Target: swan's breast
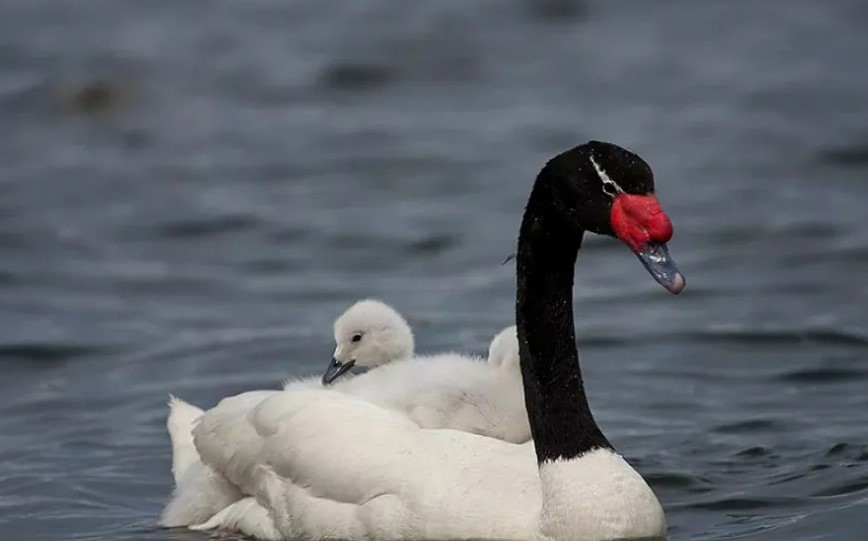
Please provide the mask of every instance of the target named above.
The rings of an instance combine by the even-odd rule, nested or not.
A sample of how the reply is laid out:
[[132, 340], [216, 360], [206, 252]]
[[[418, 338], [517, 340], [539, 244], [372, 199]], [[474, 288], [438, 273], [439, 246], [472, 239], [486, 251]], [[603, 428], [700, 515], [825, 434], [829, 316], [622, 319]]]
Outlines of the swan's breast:
[[662, 537], [665, 533], [665, 518], [662, 508], [654, 494], [643, 478], [619, 455], [609, 449], [594, 449], [577, 458], [548, 461], [540, 465], [539, 471], [543, 489], [543, 505], [540, 528], [544, 535], [557, 539], [626, 539]]

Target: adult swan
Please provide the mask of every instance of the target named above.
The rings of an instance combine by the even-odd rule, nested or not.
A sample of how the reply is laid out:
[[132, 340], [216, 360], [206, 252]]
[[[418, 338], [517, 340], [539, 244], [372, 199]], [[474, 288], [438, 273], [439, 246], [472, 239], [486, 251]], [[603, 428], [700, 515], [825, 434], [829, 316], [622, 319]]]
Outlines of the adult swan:
[[673, 227], [655, 197], [652, 170], [639, 156], [612, 144], [592, 141], [556, 156], [539, 172], [526, 208], [518, 240], [516, 317], [525, 400], [534, 442], [521, 445], [459, 431], [421, 429], [405, 415], [335, 391], [318, 389], [281, 392], [267, 398], [237, 421], [248, 423], [253, 430], [236, 431], [231, 423], [211, 422], [207, 412], [194, 430], [195, 444], [204, 461], [249, 496], [212, 521], [253, 536], [313, 539], [499, 539], [588, 541], [661, 537], [666, 532], [663, 510], [646, 482], [615, 451], [594, 420], [585, 396], [575, 343], [572, 304], [574, 266], [584, 231], [617, 237], [633, 251], [656, 280], [672, 293], [679, 293], [685, 284], [666, 248]]

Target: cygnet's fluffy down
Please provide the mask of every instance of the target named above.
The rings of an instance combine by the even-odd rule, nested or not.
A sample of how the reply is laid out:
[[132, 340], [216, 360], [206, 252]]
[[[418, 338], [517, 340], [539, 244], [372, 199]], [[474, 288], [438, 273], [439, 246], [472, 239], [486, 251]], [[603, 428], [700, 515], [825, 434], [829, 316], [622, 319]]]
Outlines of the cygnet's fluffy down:
[[524, 396], [518, 358], [518, 344], [514, 326], [505, 329], [498, 334], [490, 346], [488, 362], [481, 358], [452, 353], [416, 357], [383, 365], [366, 373], [345, 381], [339, 387], [340, 391], [357, 396], [388, 409], [405, 413], [422, 428], [449, 428], [491, 437], [514, 443], [524, 443], [530, 439], [530, 429], [524, 402]]
[[[382, 407], [405, 413], [422, 428], [451, 428], [522, 444], [531, 438], [526, 412], [519, 363], [518, 345], [515, 326], [506, 327], [492, 339], [487, 363], [482, 359], [457, 353], [414, 356], [414, 340], [411, 328], [406, 321], [394, 308], [379, 301], [367, 299], [354, 304], [334, 323], [335, 354], [323, 380], [333, 381], [332, 389], [357, 396]], [[367, 373], [351, 378], [337, 379], [353, 366], [371, 368]], [[284, 389], [296, 389], [308, 386], [307, 379], [287, 383]]]

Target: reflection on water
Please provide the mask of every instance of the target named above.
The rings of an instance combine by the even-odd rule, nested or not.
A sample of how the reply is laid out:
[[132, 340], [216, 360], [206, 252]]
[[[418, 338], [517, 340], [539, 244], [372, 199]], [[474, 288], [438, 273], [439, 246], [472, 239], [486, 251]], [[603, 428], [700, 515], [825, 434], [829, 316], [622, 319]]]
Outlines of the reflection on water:
[[513, 264], [500, 265], [514, 247], [520, 215], [533, 175], [551, 155], [591, 138], [612, 140], [640, 152], [655, 168], [659, 194], [676, 227], [671, 249], [691, 284], [678, 299], [662, 293], [627, 251], [610, 241], [589, 237], [578, 268], [577, 323], [592, 405], [609, 437], [650, 481], [667, 509], [671, 540], [738, 539], [786, 540], [855, 539], [861, 535], [868, 494], [868, 449], [862, 412], [868, 407], [866, 288], [868, 237], [864, 229], [868, 146], [868, 73], [857, 68], [868, 55], [863, 4], [854, 0], [732, 3], [656, 2], [361, 3], [231, 3], [100, 1], [82, 4], [10, 1], [0, 6], [0, 120], [0, 186], [0, 528], [28, 539], [207, 539], [205, 535], [158, 530], [154, 523], [171, 488], [165, 402], [169, 391], [205, 407], [230, 393], [278, 385], [286, 376], [318, 373], [331, 352], [331, 320], [353, 301], [370, 295], [391, 302], [411, 319], [421, 351], [484, 350], [491, 335], [510, 321], [514, 295]]

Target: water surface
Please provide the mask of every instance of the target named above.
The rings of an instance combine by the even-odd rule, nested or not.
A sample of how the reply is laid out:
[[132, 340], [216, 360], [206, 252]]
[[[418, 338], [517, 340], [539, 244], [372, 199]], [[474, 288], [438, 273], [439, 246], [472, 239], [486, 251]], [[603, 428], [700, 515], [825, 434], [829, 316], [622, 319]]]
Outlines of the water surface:
[[671, 249], [688, 278], [688, 291], [674, 298], [658, 287], [624, 248], [609, 240], [587, 239], [575, 291], [579, 338], [592, 406], [609, 438], [651, 482], [667, 510], [671, 540], [858, 540], [868, 525], [868, 332], [868, 231], [865, 226], [868, 191], [868, 44], [864, 31], [868, 9], [857, 0], [696, 2], [687, 0], [441, 2], [247, 2], [10, 0], [0, 6], [0, 429], [0, 527], [4, 539], [136, 540], [207, 539], [206, 535], [160, 530], [154, 525], [171, 487], [165, 401], [170, 391], [206, 408], [232, 392], [276, 386], [284, 377], [320, 372], [332, 351], [330, 321], [358, 297], [374, 296], [396, 305], [414, 325], [420, 351], [484, 350], [493, 334], [512, 319], [514, 267], [500, 264], [513, 249], [521, 213], [534, 175], [550, 156], [592, 138], [615, 141], [642, 154], [654, 167], [660, 199], [676, 225]]

